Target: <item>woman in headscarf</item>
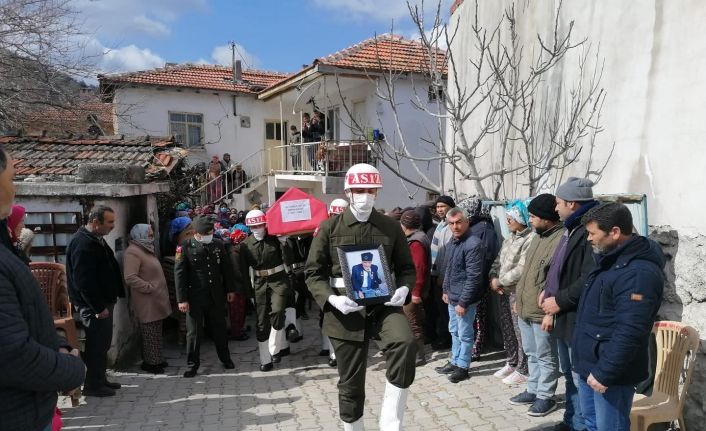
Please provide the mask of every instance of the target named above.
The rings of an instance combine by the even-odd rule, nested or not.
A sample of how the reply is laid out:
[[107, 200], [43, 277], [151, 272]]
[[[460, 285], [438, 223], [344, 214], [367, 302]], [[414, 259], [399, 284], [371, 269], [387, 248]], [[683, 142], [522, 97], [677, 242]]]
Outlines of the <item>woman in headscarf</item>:
[[[471, 235], [475, 236], [480, 239], [485, 248], [484, 270], [482, 276], [482, 286], [489, 286], [489, 273], [492, 265], [495, 260], [499, 250], [498, 238], [495, 230], [490, 212], [490, 208], [478, 198], [467, 198], [458, 203], [458, 207], [465, 210], [469, 218]], [[473, 348], [472, 360], [477, 361], [480, 357], [481, 351], [485, 341], [487, 322], [488, 296], [486, 291], [477, 307], [475, 323], [476, 336]]]
[[510, 233], [503, 242], [501, 249], [490, 270], [490, 286], [492, 291], [499, 296], [499, 317], [505, 350], [508, 358], [504, 367], [494, 373], [494, 377], [503, 379], [503, 383], [510, 384], [521, 384], [527, 380], [528, 372], [527, 358], [523, 351], [517, 318], [517, 314], [513, 311], [515, 300], [515, 287], [524, 270], [525, 256], [533, 235], [532, 229], [529, 225], [529, 213], [526, 205], [520, 200], [514, 200], [507, 205], [505, 211], [507, 223]]
[[173, 256], [176, 251], [176, 247], [184, 241], [193, 237], [195, 232], [192, 226], [192, 219], [188, 217], [178, 217], [171, 221], [169, 228], [169, 238], [171, 245], [169, 252], [169, 255]]
[[207, 176], [207, 180], [209, 183], [207, 188], [208, 190], [208, 201], [213, 202], [217, 201], [221, 197], [222, 191], [222, 187], [221, 172], [222, 166], [219, 161], [217, 156], [213, 156], [213, 158], [209, 165]]
[[28, 264], [30, 263], [30, 258], [23, 248], [20, 239], [21, 233], [25, 226], [24, 222], [26, 211], [24, 207], [20, 205], [13, 205], [10, 214], [7, 218], [7, 224], [9, 235], [10, 235], [15, 254]]
[[137, 224], [130, 231], [130, 243], [124, 254], [124, 276], [126, 284], [131, 290], [130, 303], [140, 324], [142, 339], [142, 350], [143, 362], [141, 366], [142, 370], [156, 374], [164, 373], [164, 369], [168, 364], [162, 359], [162, 320], [171, 315], [171, 309], [167, 284], [161, 265], [154, 252], [154, 236], [151, 226], [147, 224]]

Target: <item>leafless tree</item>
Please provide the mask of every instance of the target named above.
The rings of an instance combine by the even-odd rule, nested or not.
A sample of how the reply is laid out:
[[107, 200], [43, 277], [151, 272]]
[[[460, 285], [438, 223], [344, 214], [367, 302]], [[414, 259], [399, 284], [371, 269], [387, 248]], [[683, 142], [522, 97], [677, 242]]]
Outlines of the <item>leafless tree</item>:
[[45, 106], [70, 108], [78, 95], [79, 86], [76, 80], [94, 75], [93, 60], [85, 51], [84, 39], [77, 13], [71, 7], [70, 0], [2, 0], [0, 4], [0, 78], [0, 130], [19, 129], [35, 111]]
[[[567, 171], [578, 172], [582, 162], [585, 166], [584, 175], [599, 180], [613, 151], [601, 162], [597, 161], [598, 135], [601, 131], [600, 115], [606, 94], [600, 84], [603, 68], [598, 49], [593, 50], [586, 40], [572, 41], [573, 20], [564, 28], [560, 23], [561, 2], [556, 9], [553, 29], [547, 39], [538, 34], [533, 42], [522, 40], [517, 30], [518, 20], [533, 4], [525, 1], [518, 12], [512, 2], [492, 25], [482, 24], [476, 0], [473, 20], [469, 24], [458, 21], [447, 26], [443, 21], [440, 1], [430, 26], [425, 23], [424, 5], [407, 5], [427, 58], [425, 83], [432, 83], [429, 92], [438, 95], [436, 105], [429, 109], [426, 90], [411, 100], [415, 107], [438, 119], [438, 136], [425, 142], [425, 154], [416, 153], [405, 139], [397, 118], [397, 108], [401, 102], [395, 96], [395, 81], [401, 77], [392, 71], [370, 77], [377, 87], [377, 97], [390, 105], [397, 124], [396, 143], [383, 142], [378, 150], [385, 164], [395, 171], [404, 161], [414, 167], [416, 182], [410, 173], [397, 170], [399, 176], [407, 182], [437, 193], [455, 193], [458, 181], [470, 181], [477, 196], [486, 199], [499, 199], [527, 193], [533, 195], [560, 182]], [[450, 185], [430, 181], [424, 174], [424, 165], [432, 161], [442, 161], [449, 171]], [[549, 78], [550, 73], [560, 73], [571, 66], [576, 68], [578, 78], [572, 82]], [[471, 41], [459, 40], [459, 27], [469, 25]], [[567, 61], [569, 52], [579, 57], [578, 62]], [[441, 61], [438, 53], [443, 47], [449, 47]], [[384, 71], [385, 58], [379, 58], [379, 64]], [[467, 45], [463, 51], [454, 44]]]

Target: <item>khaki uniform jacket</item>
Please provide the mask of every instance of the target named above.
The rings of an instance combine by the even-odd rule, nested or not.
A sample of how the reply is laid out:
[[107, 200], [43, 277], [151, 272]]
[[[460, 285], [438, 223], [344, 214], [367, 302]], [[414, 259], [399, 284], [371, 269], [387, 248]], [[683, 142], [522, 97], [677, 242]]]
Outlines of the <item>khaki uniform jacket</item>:
[[190, 239], [182, 243], [177, 249], [174, 268], [176, 296], [178, 302], [189, 302], [191, 306], [207, 306], [211, 304], [223, 304], [225, 300], [225, 294], [236, 291], [234, 272], [231, 263], [230, 258], [221, 240], [215, 238], [210, 244], [203, 244], [195, 239]]
[[[395, 277], [397, 286], [407, 286], [410, 290], [415, 286], [416, 272], [405, 236], [398, 222], [373, 210], [368, 221], [364, 223], [358, 222], [348, 208], [342, 213], [324, 221], [314, 235], [305, 270], [308, 287], [324, 314], [322, 330], [325, 335], [335, 338], [354, 341], [363, 341], [365, 337], [366, 315], [385, 305], [370, 306], [361, 311], [344, 315], [328, 303], [328, 296], [333, 295], [344, 295], [346, 290], [330, 287], [330, 277], [337, 278], [342, 276], [337, 250], [337, 246], [362, 245], [370, 244], [372, 248], [383, 244], [390, 270]], [[408, 295], [407, 303], [412, 296]]]
[[[240, 244], [240, 275], [248, 297], [254, 297], [253, 288], [250, 278], [249, 268], [256, 270], [264, 270], [271, 269], [283, 264], [290, 265], [295, 261], [291, 248], [287, 245], [282, 245], [276, 236], [268, 235], [261, 241], [257, 241], [252, 234]], [[267, 282], [277, 282], [281, 279], [287, 283], [287, 272], [283, 271], [267, 278], [255, 276], [256, 289]]]
[[540, 324], [545, 314], [537, 304], [539, 294], [544, 288], [548, 271], [554, 251], [564, 231], [563, 226], [560, 222], [553, 228], [541, 234], [537, 234], [532, 238], [526, 254], [524, 270], [516, 286], [516, 305], [518, 314], [520, 318]]

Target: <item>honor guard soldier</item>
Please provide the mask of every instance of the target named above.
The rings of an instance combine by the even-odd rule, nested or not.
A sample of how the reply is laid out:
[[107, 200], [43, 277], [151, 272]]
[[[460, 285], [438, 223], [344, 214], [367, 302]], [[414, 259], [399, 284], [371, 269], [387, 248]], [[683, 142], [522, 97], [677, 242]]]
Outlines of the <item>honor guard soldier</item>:
[[224, 298], [231, 303], [235, 297], [234, 271], [223, 243], [218, 239], [213, 239], [214, 221], [207, 216], [202, 215], [195, 218], [193, 224], [195, 231], [194, 238], [185, 241], [177, 247], [174, 270], [176, 294], [179, 310], [186, 314], [187, 333], [186, 338], [188, 370], [184, 373], [184, 377], [195, 377], [200, 364], [200, 346], [203, 336], [203, 323], [205, 319], [211, 329], [218, 356], [226, 369], [231, 369], [235, 367], [230, 357], [226, 334]]
[[[323, 333], [328, 336], [338, 359], [339, 387], [339, 411], [345, 430], [363, 430], [363, 415], [365, 395], [365, 376], [369, 342], [371, 338], [378, 340], [386, 359], [386, 387], [380, 415], [380, 430], [401, 430], [408, 389], [414, 380], [415, 370], [416, 344], [401, 306], [410, 301], [408, 286], [415, 286], [415, 269], [405, 237], [398, 222], [374, 210], [375, 197], [382, 186], [381, 176], [376, 168], [367, 164], [357, 164], [349, 168], [343, 186], [351, 205], [343, 213], [323, 222], [315, 233], [306, 266], [307, 284], [315, 299], [324, 312]], [[382, 245], [398, 286], [390, 300], [384, 304], [360, 306], [346, 295], [342, 271], [336, 247], [368, 244], [372, 249]]]
[[[240, 254], [241, 271], [243, 282], [255, 301], [256, 313], [256, 334], [259, 350], [261, 366], [260, 371], [270, 371], [273, 367], [273, 362], [279, 362], [281, 357], [289, 355], [289, 346], [285, 337], [285, 309], [289, 302], [292, 294], [285, 265], [290, 265], [294, 261], [291, 250], [286, 244], [287, 236], [276, 237], [267, 234], [265, 214], [260, 210], [252, 210], [246, 214], [246, 225], [252, 230], [252, 235], [241, 243]], [[254, 289], [248, 276], [250, 267], [254, 272]], [[272, 337], [272, 343], [268, 342]]]
[[307, 320], [308, 316], [306, 310], [307, 299], [310, 295], [305, 282], [304, 268], [308, 254], [312, 239], [311, 234], [306, 235], [290, 236], [287, 241], [287, 243], [292, 252], [294, 261], [290, 266], [290, 280], [293, 288], [289, 306], [285, 312], [285, 331], [287, 340], [291, 343], [295, 343], [299, 341], [303, 338], [301, 319]]

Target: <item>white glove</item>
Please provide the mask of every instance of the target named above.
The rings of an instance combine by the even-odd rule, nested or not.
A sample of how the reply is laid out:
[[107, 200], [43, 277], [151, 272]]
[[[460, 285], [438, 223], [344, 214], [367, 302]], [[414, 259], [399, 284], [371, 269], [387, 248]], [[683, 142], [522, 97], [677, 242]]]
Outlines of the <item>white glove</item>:
[[340, 311], [345, 315], [354, 312], [360, 311], [366, 307], [357, 304], [357, 303], [346, 296], [342, 295], [330, 295], [328, 298], [328, 302], [334, 307]]
[[290, 236], [284, 235], [283, 236], [279, 236], [277, 237], [280, 243], [284, 245], [289, 237]]
[[389, 301], [384, 303], [383, 305], [400, 307], [404, 305], [407, 296], [409, 292], [409, 288], [406, 286], [399, 286], [395, 291], [393, 295]]

